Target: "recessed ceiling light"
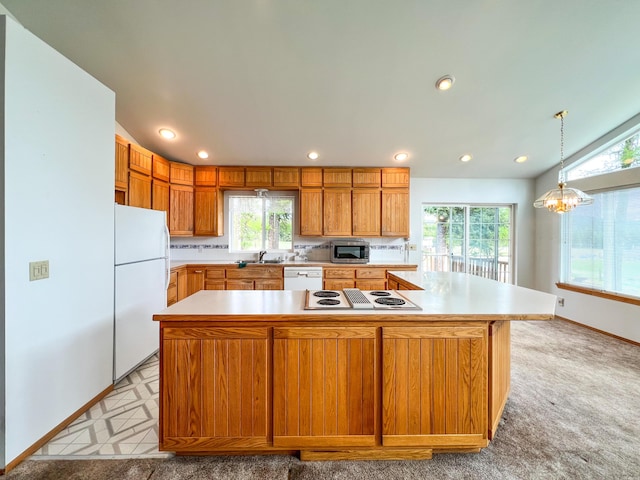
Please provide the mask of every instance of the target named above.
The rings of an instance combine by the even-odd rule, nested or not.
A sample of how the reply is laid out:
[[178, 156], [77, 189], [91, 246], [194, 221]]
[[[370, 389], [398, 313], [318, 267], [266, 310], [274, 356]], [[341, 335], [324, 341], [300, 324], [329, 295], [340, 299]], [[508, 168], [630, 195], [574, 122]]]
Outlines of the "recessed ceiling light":
[[176, 136], [175, 132], [172, 131], [172, 130], [165, 128], [163, 128], [159, 130], [159, 134], [163, 137], [167, 139], [174, 139]]
[[468, 162], [473, 158], [471, 154], [465, 154], [460, 157], [460, 161], [465, 162], [465, 163]]
[[403, 161], [407, 159], [408, 159], [409, 156], [408, 153], [402, 152], [400, 153], [396, 153], [398, 154], [394, 155], [394, 159], [397, 161]]
[[517, 157], [513, 160], [517, 163], [523, 163], [527, 161], [528, 160], [528, 156], [524, 155], [522, 155]]
[[317, 152], [313, 151], [311, 152], [309, 152], [307, 156], [310, 160], [315, 160], [319, 158], [319, 154]]
[[206, 151], [202, 150], [197, 153], [197, 156], [202, 159], [206, 159], [210, 156], [209, 155]]
[[438, 90], [445, 91], [450, 89], [453, 85], [455, 81], [455, 78], [451, 75], [445, 75], [437, 80], [435, 85]]

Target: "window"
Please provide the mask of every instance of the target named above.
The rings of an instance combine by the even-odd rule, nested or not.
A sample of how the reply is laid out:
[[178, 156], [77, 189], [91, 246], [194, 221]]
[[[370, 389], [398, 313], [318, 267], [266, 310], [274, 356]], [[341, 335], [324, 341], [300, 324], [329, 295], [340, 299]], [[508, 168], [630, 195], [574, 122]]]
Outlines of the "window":
[[567, 181], [575, 180], [602, 174], [640, 166], [640, 131], [620, 141], [618, 141], [604, 150], [600, 151], [596, 151], [592, 154], [566, 168], [565, 173]]
[[422, 250], [423, 254], [422, 267], [423, 271], [441, 271], [464, 272], [508, 283], [512, 283], [512, 243], [511, 238], [512, 206], [451, 206], [423, 205], [423, 229]]
[[561, 282], [590, 289], [636, 297], [640, 297], [640, 187], [632, 187], [591, 194], [595, 200], [592, 205], [579, 207], [563, 217], [563, 233]]
[[234, 194], [229, 196], [229, 219], [230, 251], [241, 252], [257, 252], [261, 250], [276, 251], [289, 251], [293, 249], [293, 214], [294, 196], [279, 195], [271, 192], [268, 196], [260, 197], [248, 194]]

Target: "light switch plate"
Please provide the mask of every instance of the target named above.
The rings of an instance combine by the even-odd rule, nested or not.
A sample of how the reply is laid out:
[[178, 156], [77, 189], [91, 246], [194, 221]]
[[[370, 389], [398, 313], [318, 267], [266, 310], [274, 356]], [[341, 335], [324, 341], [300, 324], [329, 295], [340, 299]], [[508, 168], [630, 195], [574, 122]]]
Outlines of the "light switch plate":
[[29, 280], [32, 281], [44, 279], [49, 278], [49, 260], [43, 261], [29, 262]]

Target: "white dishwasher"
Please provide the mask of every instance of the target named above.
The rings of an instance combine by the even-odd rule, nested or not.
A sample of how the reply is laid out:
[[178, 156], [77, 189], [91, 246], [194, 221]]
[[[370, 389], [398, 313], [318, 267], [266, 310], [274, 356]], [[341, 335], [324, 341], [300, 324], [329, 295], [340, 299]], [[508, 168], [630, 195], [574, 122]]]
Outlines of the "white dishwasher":
[[310, 267], [297, 266], [293, 267], [284, 267], [284, 290], [322, 290], [323, 285], [322, 272], [322, 267]]

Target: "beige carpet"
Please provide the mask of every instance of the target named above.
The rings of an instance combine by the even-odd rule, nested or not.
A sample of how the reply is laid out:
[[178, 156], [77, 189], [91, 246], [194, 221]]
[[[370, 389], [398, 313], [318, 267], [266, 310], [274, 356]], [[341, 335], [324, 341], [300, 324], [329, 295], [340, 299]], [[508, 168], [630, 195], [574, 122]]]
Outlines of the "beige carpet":
[[119, 460], [26, 460], [5, 477], [11, 480], [61, 479], [70, 480], [143, 479], [147, 480], [194, 479], [377, 479], [640, 479], [640, 348], [562, 321], [547, 322], [512, 322], [512, 391], [496, 437], [489, 447], [478, 454], [441, 454], [428, 461], [402, 462], [300, 462], [297, 458], [285, 456], [245, 457], [180, 457], [165, 459]]

